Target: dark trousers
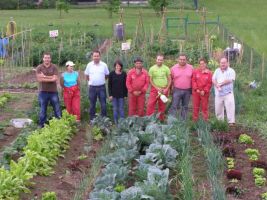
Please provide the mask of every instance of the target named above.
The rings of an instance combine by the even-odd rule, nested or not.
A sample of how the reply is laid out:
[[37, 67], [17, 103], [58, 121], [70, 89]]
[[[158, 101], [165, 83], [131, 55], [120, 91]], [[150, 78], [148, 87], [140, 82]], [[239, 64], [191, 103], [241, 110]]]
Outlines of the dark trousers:
[[94, 119], [95, 118], [96, 108], [96, 104], [97, 98], [99, 99], [101, 108], [101, 116], [107, 116], [106, 101], [106, 90], [105, 85], [100, 85], [102, 86], [89, 86], [89, 96], [90, 106], [89, 110], [90, 120]]
[[191, 92], [192, 94], [192, 89], [182, 89], [174, 88], [173, 93], [172, 103], [170, 108], [169, 110], [169, 114], [173, 116], [176, 116], [177, 112], [177, 109], [181, 108], [180, 117], [181, 120], [186, 120], [187, 118], [188, 109], [188, 105], [190, 100]]
[[113, 112], [114, 120], [116, 124], [118, 123], [118, 119], [120, 118], [124, 118], [124, 98], [114, 98], [113, 96], [112, 102], [113, 108]]
[[198, 0], [194, 0], [194, 6], [197, 11], [198, 8]]
[[54, 114], [56, 118], [60, 118], [61, 116], [61, 112], [59, 100], [58, 93], [56, 92], [48, 92], [40, 91], [39, 94], [38, 98], [40, 107], [39, 120], [39, 126], [43, 127], [46, 122], [47, 118], [47, 107], [49, 103], [52, 105], [54, 112]]

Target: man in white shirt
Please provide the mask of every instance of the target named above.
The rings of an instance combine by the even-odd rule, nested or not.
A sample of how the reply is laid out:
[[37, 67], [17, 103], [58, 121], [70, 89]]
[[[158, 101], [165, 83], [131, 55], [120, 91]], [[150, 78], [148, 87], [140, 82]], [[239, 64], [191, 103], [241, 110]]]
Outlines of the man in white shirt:
[[227, 116], [227, 120], [230, 126], [235, 124], [235, 109], [234, 88], [234, 83], [236, 76], [235, 70], [231, 68], [226, 58], [222, 58], [220, 61], [220, 67], [216, 69], [213, 75], [212, 80], [214, 85], [215, 93], [215, 112], [217, 119], [222, 120], [224, 120], [224, 108], [225, 106]]
[[105, 116], [107, 115], [106, 102], [106, 93], [105, 80], [108, 78], [109, 72], [108, 68], [106, 63], [105, 63], [100, 60], [101, 56], [100, 52], [98, 51], [94, 51], [92, 55], [92, 61], [88, 63], [86, 69], [84, 73], [88, 82], [89, 90], [89, 94], [90, 108], [89, 110], [90, 120], [92, 120], [95, 118], [96, 108], [96, 104], [97, 98], [99, 99], [101, 108], [101, 116]]

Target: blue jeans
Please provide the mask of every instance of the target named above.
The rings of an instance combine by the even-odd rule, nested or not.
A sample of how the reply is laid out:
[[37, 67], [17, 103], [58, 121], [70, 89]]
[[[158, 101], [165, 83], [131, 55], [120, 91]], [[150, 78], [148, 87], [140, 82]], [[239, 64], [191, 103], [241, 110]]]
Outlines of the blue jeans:
[[174, 88], [173, 93], [172, 103], [170, 108], [169, 111], [169, 115], [176, 116], [177, 112], [177, 109], [179, 109], [181, 104], [181, 106], [180, 119], [184, 121], [185, 120], [187, 119], [188, 109], [188, 105], [190, 100], [191, 92], [192, 94], [192, 89], [182, 89]]
[[118, 123], [118, 119], [120, 118], [124, 118], [124, 98], [114, 98], [113, 96], [112, 102], [113, 108], [113, 112], [114, 120], [116, 124]]
[[46, 122], [47, 118], [47, 107], [49, 103], [52, 105], [54, 112], [55, 117], [57, 118], [61, 118], [61, 112], [59, 100], [58, 93], [56, 92], [50, 92], [40, 91], [39, 94], [38, 98], [40, 107], [39, 120], [39, 126], [43, 127]]
[[101, 108], [101, 116], [107, 116], [106, 101], [106, 90], [105, 85], [100, 85], [102, 86], [89, 86], [89, 96], [90, 106], [89, 110], [90, 120], [94, 119], [95, 118], [96, 108], [96, 104], [97, 98], [99, 99]]

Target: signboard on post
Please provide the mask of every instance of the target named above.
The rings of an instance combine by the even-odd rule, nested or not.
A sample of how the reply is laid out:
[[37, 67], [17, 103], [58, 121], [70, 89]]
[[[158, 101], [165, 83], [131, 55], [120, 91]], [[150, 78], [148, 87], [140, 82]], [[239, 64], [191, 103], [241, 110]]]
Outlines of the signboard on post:
[[123, 51], [130, 50], [130, 47], [131, 43], [127, 42], [123, 43], [121, 43], [121, 48]]
[[49, 36], [50, 38], [54, 38], [58, 37], [58, 30], [52, 30], [50, 31], [49, 32]]

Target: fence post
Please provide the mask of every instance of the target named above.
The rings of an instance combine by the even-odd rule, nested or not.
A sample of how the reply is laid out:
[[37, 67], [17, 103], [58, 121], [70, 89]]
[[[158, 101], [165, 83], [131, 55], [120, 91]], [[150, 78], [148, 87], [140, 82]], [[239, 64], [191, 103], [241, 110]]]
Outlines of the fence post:
[[252, 72], [253, 58], [253, 49], [251, 49], [250, 63], [250, 66], [249, 75], [251, 79]]
[[265, 77], [264, 73], [265, 71], [265, 66], [264, 53], [262, 55], [262, 68], [261, 73], [262, 71], [262, 78], [261, 76], [262, 80], [263, 81]]

